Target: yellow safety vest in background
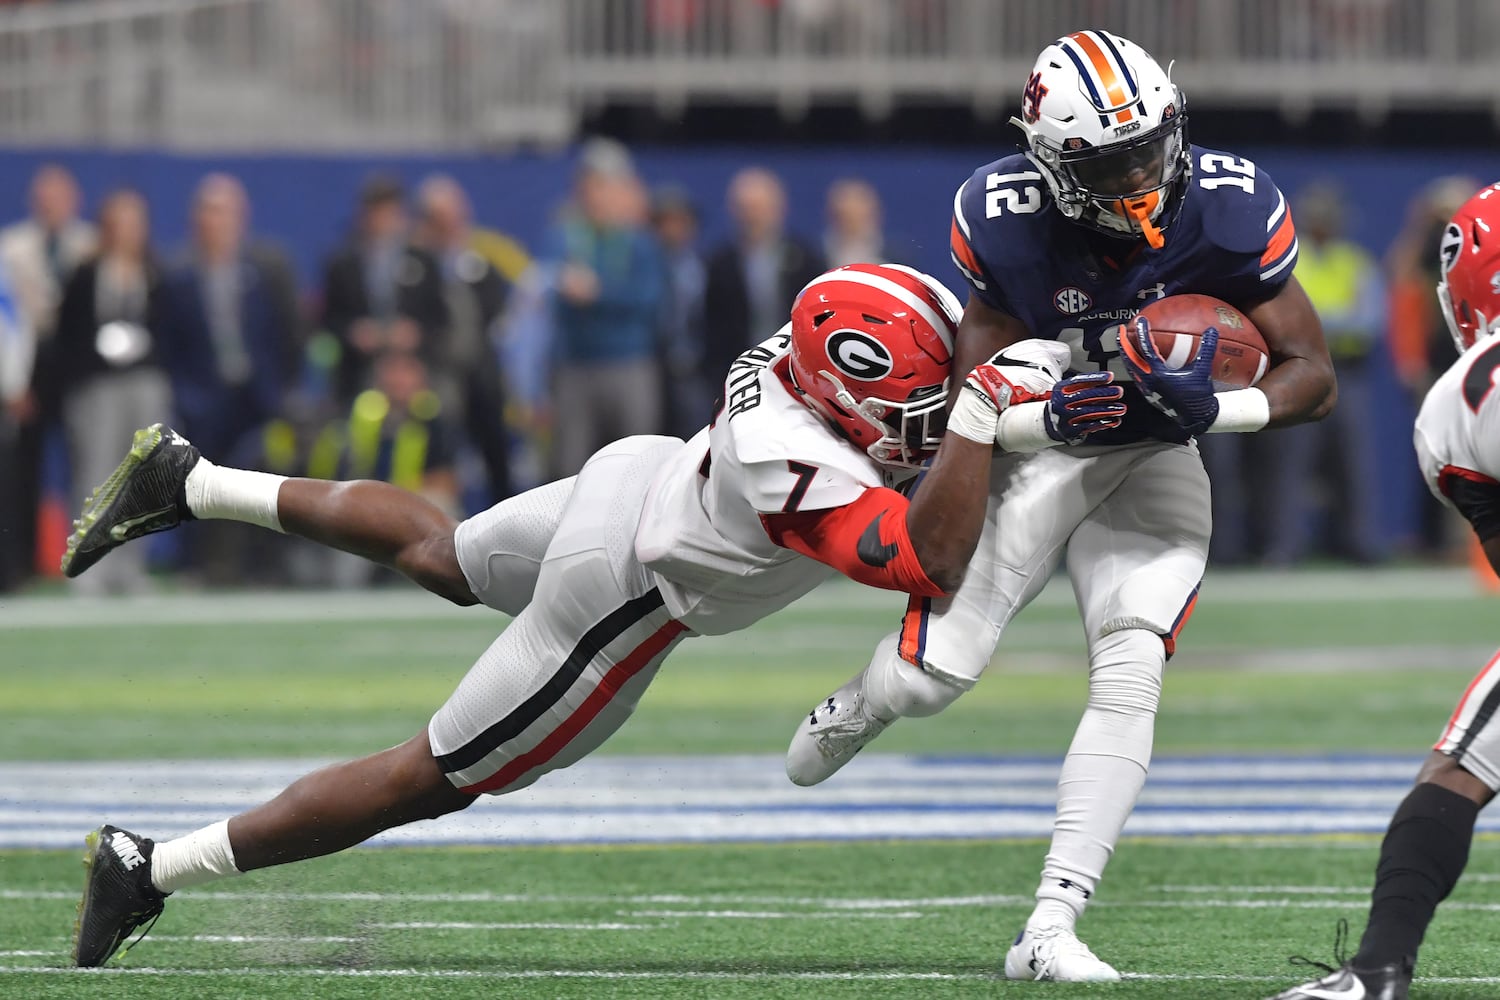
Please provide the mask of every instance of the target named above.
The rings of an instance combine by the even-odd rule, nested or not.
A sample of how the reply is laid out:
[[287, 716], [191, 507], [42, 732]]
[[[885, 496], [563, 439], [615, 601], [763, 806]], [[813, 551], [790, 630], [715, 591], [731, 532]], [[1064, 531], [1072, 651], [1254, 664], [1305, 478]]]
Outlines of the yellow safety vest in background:
[[[1348, 313], [1356, 307], [1367, 276], [1375, 266], [1373, 259], [1360, 246], [1344, 241], [1333, 241], [1320, 248], [1313, 246], [1309, 240], [1301, 245], [1294, 273], [1320, 316], [1334, 316]], [[1378, 330], [1348, 331], [1328, 330], [1329, 346], [1335, 357], [1352, 358], [1365, 356], [1380, 336]]]

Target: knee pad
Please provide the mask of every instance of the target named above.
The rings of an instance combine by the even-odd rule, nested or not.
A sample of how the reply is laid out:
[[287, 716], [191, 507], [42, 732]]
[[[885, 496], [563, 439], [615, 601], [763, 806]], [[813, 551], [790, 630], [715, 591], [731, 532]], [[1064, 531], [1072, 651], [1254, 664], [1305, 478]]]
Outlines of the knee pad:
[[973, 685], [961, 685], [953, 680], [931, 674], [901, 658], [898, 653], [899, 635], [894, 633], [881, 641], [866, 669], [863, 690], [871, 711], [876, 717], [887, 721], [897, 717], [923, 717], [938, 714]]
[[1088, 701], [1068, 754], [1110, 757], [1131, 761], [1144, 772], [1150, 762], [1154, 740], [1154, 721], [1160, 694], [1162, 672], [1165, 662], [1165, 649], [1159, 636], [1146, 629], [1130, 629], [1107, 634], [1095, 642], [1091, 650], [1090, 685]]
[[1161, 637], [1146, 629], [1125, 629], [1103, 635], [1090, 649], [1089, 708], [1126, 715], [1154, 716], [1158, 706], [1166, 653]]

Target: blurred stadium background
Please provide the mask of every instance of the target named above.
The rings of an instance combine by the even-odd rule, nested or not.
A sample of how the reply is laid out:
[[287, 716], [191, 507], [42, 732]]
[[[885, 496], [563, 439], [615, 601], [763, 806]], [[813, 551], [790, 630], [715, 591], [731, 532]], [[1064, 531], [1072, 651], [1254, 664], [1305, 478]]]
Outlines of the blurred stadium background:
[[[1058, 34], [1092, 25], [1127, 35], [1163, 60], [1188, 96], [1192, 140], [1256, 159], [1291, 198], [1303, 246], [1298, 273], [1327, 318], [1343, 395], [1335, 421], [1208, 444], [1217, 533], [1206, 598], [1169, 676], [1153, 780], [1129, 832], [1173, 842], [1127, 841], [1088, 937], [1099, 952], [1151, 977], [1120, 996], [1247, 996], [1288, 951], [1316, 949], [1335, 910], [1356, 920], [1375, 842], [1317, 837], [1379, 831], [1464, 683], [1490, 653], [1493, 580], [1472, 568], [1466, 530], [1425, 494], [1409, 443], [1414, 407], [1454, 354], [1433, 299], [1441, 221], [1480, 184], [1500, 178], [1500, 4], [1491, 0], [54, 0], [0, 3], [0, 245], [0, 899], [0, 981], [102, 996], [116, 985], [45, 978], [62, 960], [75, 877], [67, 847], [104, 817], [171, 834], [257, 799], [307, 763], [399, 741], [422, 724], [502, 622], [479, 612], [457, 613], [359, 565], [290, 542], [202, 524], [112, 556], [72, 588], [54, 577], [69, 517], [141, 424], [165, 415], [219, 460], [296, 475], [389, 477], [463, 514], [573, 468], [612, 434], [699, 427], [727, 358], [780, 323], [790, 290], [748, 297], [734, 265], [741, 247], [775, 246], [792, 275], [858, 259], [911, 262], [961, 290], [946, 249], [952, 193], [973, 168], [1016, 148], [1010, 116], [1036, 52]], [[323, 862], [168, 911], [145, 965], [223, 971], [223, 995], [261, 995], [264, 974], [369, 969], [372, 996], [398, 965], [472, 989], [555, 973], [553, 995], [592, 995], [613, 977], [650, 996], [994, 990], [987, 975], [1025, 905], [1044, 847], [1033, 839], [1048, 831], [1055, 768], [1083, 702], [1081, 642], [1065, 588], [1056, 586], [1008, 632], [988, 682], [941, 718], [899, 725], [823, 799], [784, 784], [778, 755], [805, 706], [854, 670], [899, 613], [899, 602], [837, 584], [741, 639], [687, 645], [606, 754], [524, 796], [390, 842], [435, 845], [399, 874]], [[1423, 960], [1451, 997], [1492, 996], [1494, 955], [1447, 915]], [[892, 920], [872, 938], [840, 937], [808, 886], [829, 870], [853, 909], [910, 913], [921, 934]], [[1473, 921], [1496, 907], [1480, 848], [1458, 911]], [[429, 895], [432, 921], [401, 930], [385, 891]], [[597, 372], [630, 387], [631, 406], [601, 411], [583, 388]], [[623, 306], [605, 322], [577, 294], [579, 263]], [[619, 915], [656, 891], [678, 895], [642, 929]], [[1200, 924], [1202, 894], [1218, 898], [1223, 934], [1190, 946]], [[481, 860], [452, 844], [597, 845], [568, 850], [492, 846]], [[494, 898], [463, 900], [477, 869]], [[840, 853], [804, 840], [874, 841]], [[597, 844], [658, 844], [621, 856]], [[973, 982], [923, 984], [931, 970]]]

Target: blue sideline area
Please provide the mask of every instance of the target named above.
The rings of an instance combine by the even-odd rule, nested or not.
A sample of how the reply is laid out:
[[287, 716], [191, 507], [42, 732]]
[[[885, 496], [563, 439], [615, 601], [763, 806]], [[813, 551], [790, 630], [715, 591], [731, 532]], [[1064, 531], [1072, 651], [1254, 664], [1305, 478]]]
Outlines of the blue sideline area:
[[[250, 190], [256, 231], [281, 243], [295, 259], [306, 290], [315, 290], [322, 260], [347, 233], [359, 184], [374, 171], [389, 172], [414, 183], [433, 170], [451, 173], [471, 192], [480, 224], [502, 230], [535, 248], [553, 212], [567, 195], [574, 152], [446, 156], [207, 155], [100, 149], [25, 149], [0, 150], [0, 188], [11, 193], [0, 218], [22, 214], [27, 180], [40, 162], [62, 161], [77, 173], [91, 208], [108, 189], [125, 184], [140, 189], [150, 201], [157, 245], [171, 249], [184, 239], [189, 193], [203, 172], [222, 169], [238, 175]], [[750, 163], [764, 165], [782, 175], [788, 187], [794, 230], [815, 238], [821, 228], [824, 192], [833, 179], [856, 174], [872, 182], [885, 198], [887, 233], [913, 246], [919, 258], [911, 262], [957, 286], [958, 277], [946, 254], [952, 193], [977, 165], [1013, 151], [1009, 133], [992, 147], [898, 148], [635, 147], [637, 166], [650, 185], [675, 181], [696, 196], [703, 213], [705, 246], [719, 241], [727, 230], [722, 196], [732, 172]], [[1311, 179], [1335, 178], [1351, 203], [1350, 235], [1380, 255], [1402, 226], [1408, 201], [1423, 185], [1440, 174], [1467, 173], [1484, 182], [1500, 177], [1500, 153], [1250, 148], [1235, 150], [1260, 162], [1291, 197]], [[1408, 532], [1421, 488], [1410, 449], [1411, 406], [1388, 369], [1380, 375], [1390, 404], [1381, 414], [1382, 467], [1388, 470], [1394, 487], [1383, 494], [1382, 522], [1393, 536]]]

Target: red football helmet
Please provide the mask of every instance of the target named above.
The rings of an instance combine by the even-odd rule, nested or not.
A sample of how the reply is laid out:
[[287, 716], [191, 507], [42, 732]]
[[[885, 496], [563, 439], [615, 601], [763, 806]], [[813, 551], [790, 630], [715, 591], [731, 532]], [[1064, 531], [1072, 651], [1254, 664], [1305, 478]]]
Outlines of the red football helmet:
[[936, 451], [945, 425], [945, 405], [955, 336], [962, 310], [956, 298], [934, 278], [902, 265], [853, 264], [830, 271], [811, 281], [799, 295], [791, 311], [790, 377], [802, 401], [881, 465], [915, 468]]
[[1441, 275], [1437, 290], [1440, 307], [1461, 353], [1500, 328], [1500, 183], [1480, 190], [1458, 210], [1447, 225], [1440, 244]]

